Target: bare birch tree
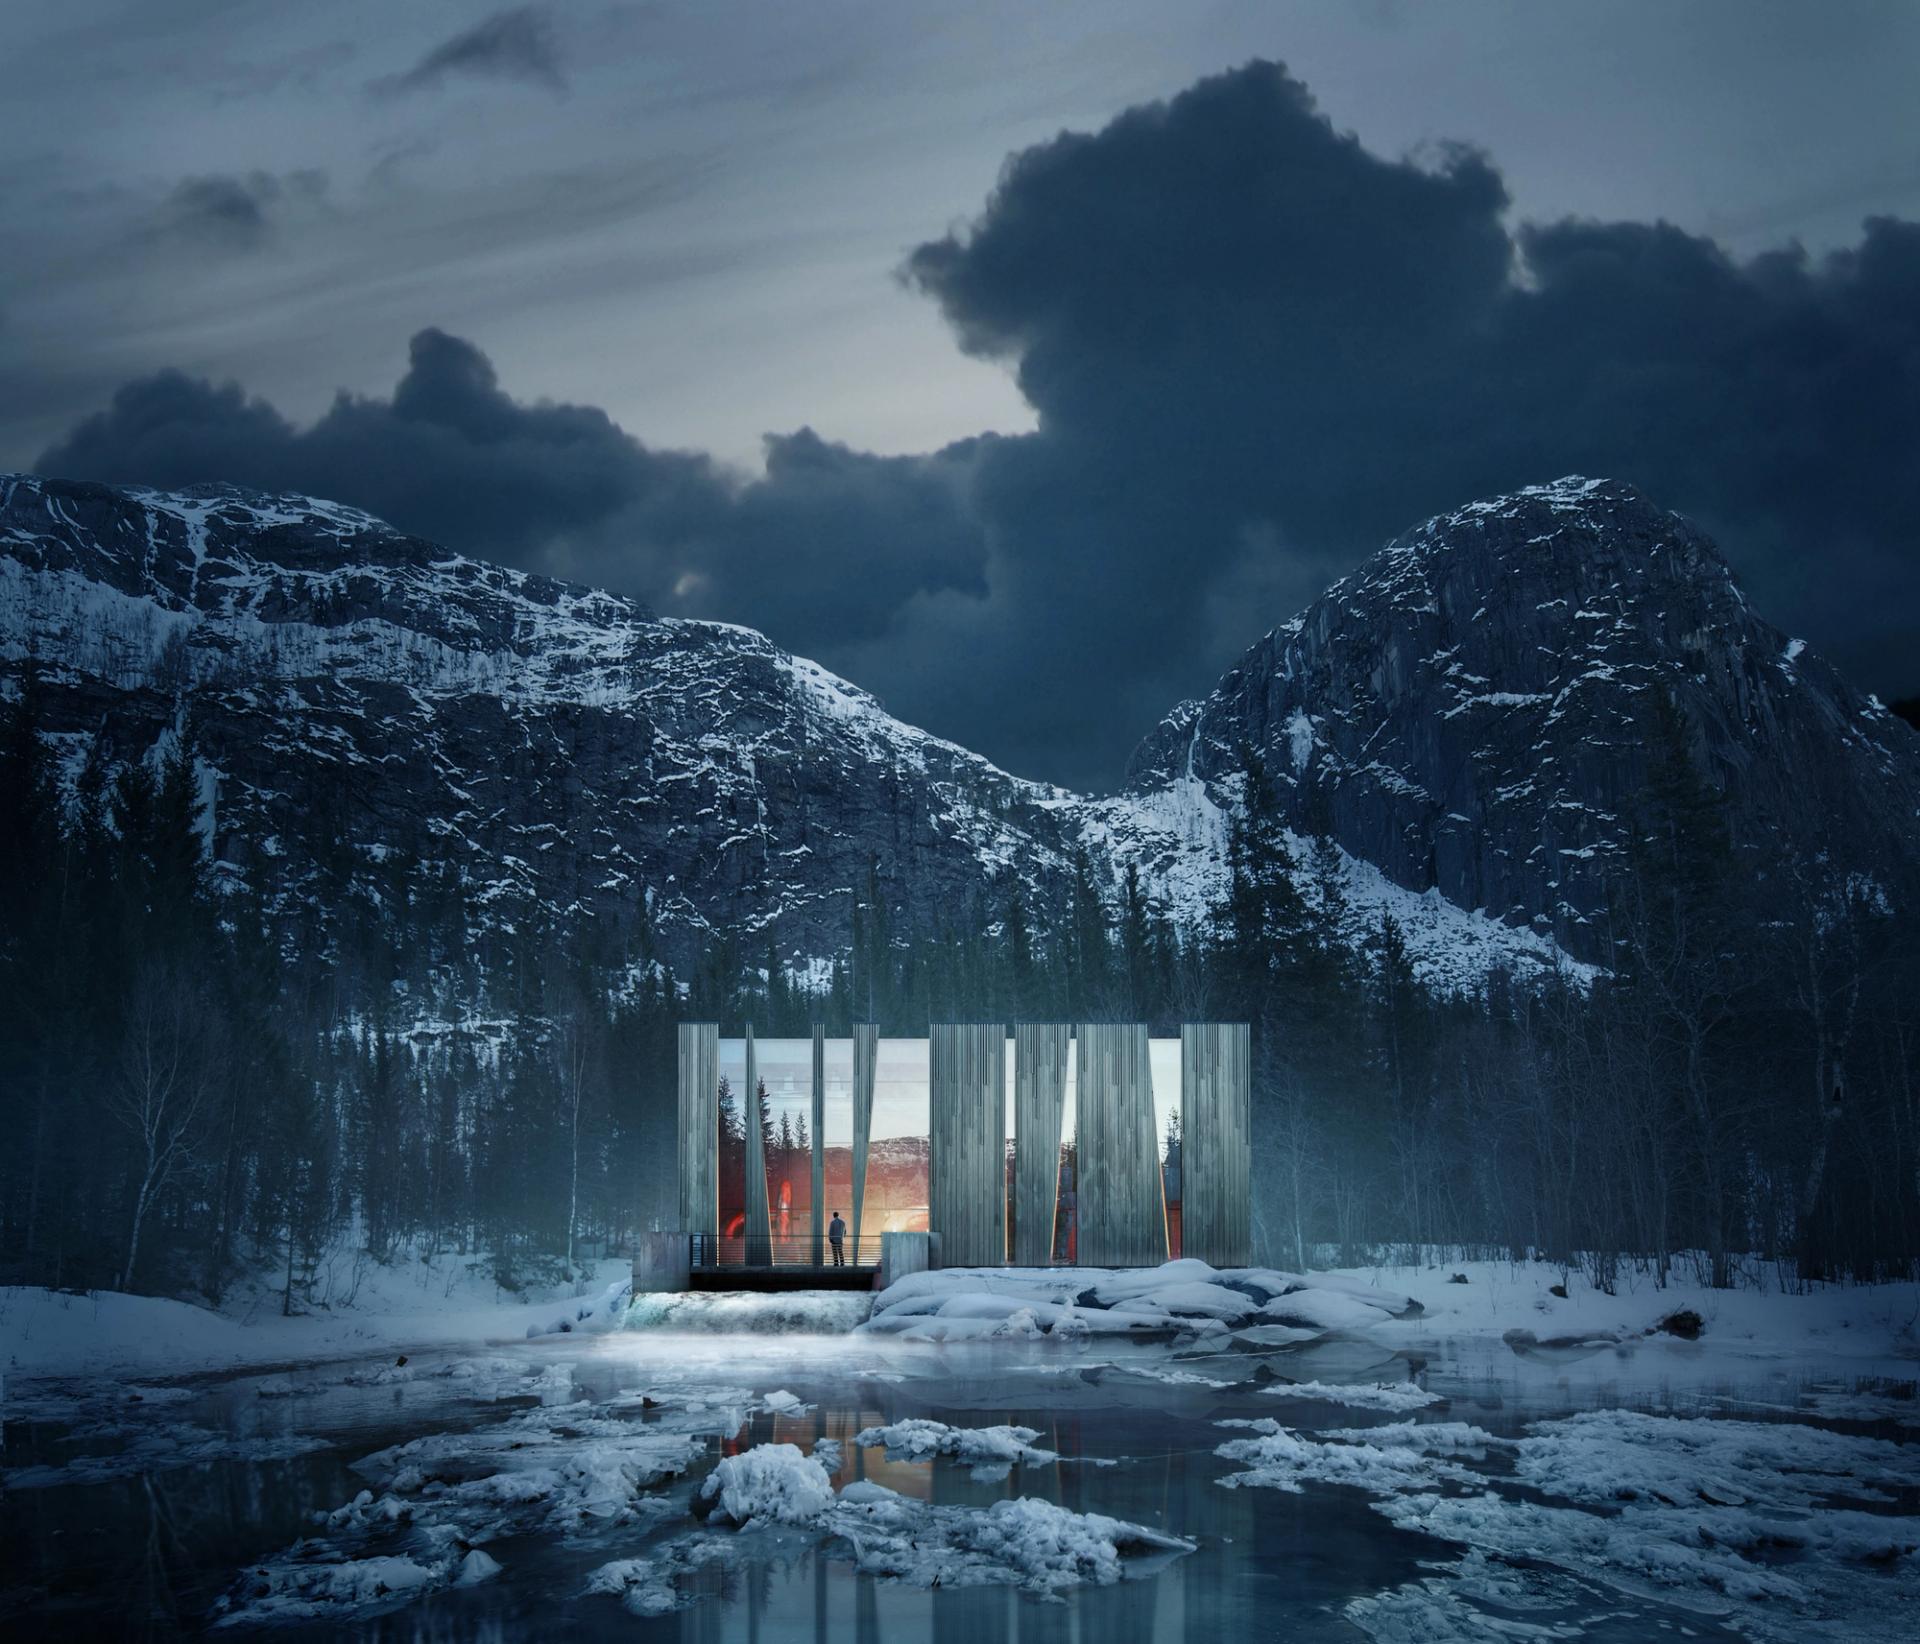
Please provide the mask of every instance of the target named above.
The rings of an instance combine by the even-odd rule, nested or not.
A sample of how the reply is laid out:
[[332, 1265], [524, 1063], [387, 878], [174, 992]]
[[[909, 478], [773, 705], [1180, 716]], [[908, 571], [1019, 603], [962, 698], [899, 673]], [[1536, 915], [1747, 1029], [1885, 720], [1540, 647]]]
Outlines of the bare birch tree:
[[136, 1269], [144, 1223], [155, 1202], [177, 1181], [191, 1163], [197, 1119], [208, 1094], [211, 1056], [202, 1016], [200, 991], [183, 970], [172, 964], [150, 962], [139, 965], [129, 989], [110, 1112], [133, 1137], [135, 1152], [135, 1193], [126, 1253], [118, 1288], [129, 1289]]

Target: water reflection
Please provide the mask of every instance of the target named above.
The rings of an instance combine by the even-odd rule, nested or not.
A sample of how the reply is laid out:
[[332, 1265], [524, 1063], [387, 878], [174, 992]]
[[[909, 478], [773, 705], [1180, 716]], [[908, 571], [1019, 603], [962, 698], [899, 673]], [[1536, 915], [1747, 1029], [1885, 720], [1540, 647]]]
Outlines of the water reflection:
[[[483, 1587], [439, 1590], [403, 1607], [303, 1623], [279, 1637], [451, 1641], [557, 1636], [688, 1640], [1033, 1641], [1112, 1644], [1167, 1639], [1213, 1644], [1244, 1637], [1354, 1638], [1345, 1603], [1412, 1582], [1459, 1549], [1385, 1523], [1358, 1490], [1318, 1486], [1301, 1493], [1223, 1488], [1219, 1419], [1269, 1415], [1304, 1429], [1369, 1425], [1372, 1415], [1272, 1397], [1261, 1378], [1405, 1381], [1418, 1367], [1405, 1350], [1334, 1339], [1283, 1352], [1145, 1352], [1118, 1343], [1077, 1353], [1023, 1346], [933, 1348], [844, 1337], [640, 1335], [512, 1345], [478, 1359], [422, 1354], [407, 1377], [384, 1382], [374, 1366], [318, 1366], [290, 1373], [208, 1379], [179, 1399], [131, 1408], [113, 1387], [10, 1385], [0, 1464], [0, 1630], [11, 1636], [168, 1638], [202, 1631], [241, 1571], [317, 1533], [314, 1517], [353, 1499], [368, 1481], [352, 1465], [376, 1450], [430, 1433], [483, 1435], [527, 1412], [660, 1424], [639, 1395], [668, 1387], [711, 1390], [718, 1406], [693, 1475], [652, 1488], [666, 1503], [659, 1519], [608, 1530], [519, 1526], [485, 1544], [504, 1572]], [[1159, 1564], [1147, 1579], [1079, 1589], [1052, 1603], [1001, 1586], [922, 1589], [856, 1572], [847, 1547], [796, 1528], [743, 1532], [682, 1579], [684, 1609], [647, 1618], [585, 1591], [591, 1571], [612, 1558], [645, 1557], [698, 1531], [687, 1509], [695, 1480], [724, 1453], [784, 1441], [809, 1452], [828, 1440], [840, 1447], [834, 1486], [865, 1480], [937, 1507], [981, 1508], [1024, 1495], [1196, 1538], [1197, 1551]], [[1796, 1376], [1769, 1366], [1730, 1382], [1725, 1369], [1671, 1350], [1572, 1366], [1526, 1359], [1497, 1344], [1432, 1343], [1426, 1381], [1452, 1398], [1448, 1416], [1506, 1434], [1538, 1416], [1598, 1405], [1693, 1411], [1731, 1400], [1792, 1405]], [[861, 1429], [917, 1416], [971, 1428], [1006, 1423], [1034, 1428], [1059, 1461], [984, 1482], [958, 1461], [911, 1461], [853, 1441]], [[1644, 1637], [1683, 1613], [1609, 1596], [1576, 1614], [1548, 1609], [1528, 1618], [1597, 1639]], [[809, 1408], [791, 1414], [726, 1406], [725, 1389], [790, 1390]], [[247, 1448], [294, 1435], [326, 1447], [265, 1460]], [[146, 1471], [115, 1476], [104, 1468], [129, 1453], [154, 1459]], [[193, 1460], [196, 1432], [229, 1445], [229, 1453]], [[1708, 1619], [1685, 1613], [1694, 1637], [1720, 1633]]]

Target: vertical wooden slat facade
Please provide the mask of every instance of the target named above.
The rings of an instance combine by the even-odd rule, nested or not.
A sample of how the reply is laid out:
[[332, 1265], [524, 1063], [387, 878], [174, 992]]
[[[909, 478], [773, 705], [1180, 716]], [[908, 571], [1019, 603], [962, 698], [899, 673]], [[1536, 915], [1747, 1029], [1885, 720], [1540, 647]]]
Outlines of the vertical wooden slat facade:
[[877, 1061], [877, 1025], [868, 1023], [853, 1025], [853, 1081], [852, 1218], [850, 1230], [857, 1251], [861, 1233]]
[[[1009, 1230], [1005, 1127], [1006, 1033], [1002, 1025], [940, 1024], [929, 1028], [929, 1219], [946, 1265], [1049, 1264], [1053, 1258], [1070, 1030], [1065, 1024], [1020, 1024], [1014, 1028], [1015, 1170]], [[1141, 1024], [1090, 1024], [1078, 1028], [1078, 1239], [1075, 1260], [1087, 1266], [1144, 1265], [1167, 1258], [1168, 1229], [1147, 1031]], [[1251, 1258], [1250, 1171], [1251, 1141], [1249, 1032], [1246, 1024], [1189, 1024], [1181, 1033], [1182, 1251], [1218, 1266], [1245, 1265]], [[688, 1233], [719, 1233], [718, 1131], [719, 1031], [716, 1023], [680, 1023], [678, 1030], [677, 1129], [681, 1223]], [[773, 1258], [763, 1101], [752, 1026], [744, 1032], [745, 1262], [760, 1266]], [[871, 1023], [853, 1027], [851, 1233], [862, 1238], [878, 1058], [878, 1032]], [[825, 1257], [825, 1075], [825, 1029], [812, 1033], [810, 1244], [815, 1265]]]
[[1077, 1030], [1076, 1088], [1078, 1264], [1093, 1266], [1157, 1265], [1168, 1253], [1164, 1192], [1155, 1127], [1147, 1027], [1143, 1024], [1081, 1024]]
[[680, 1023], [678, 1029], [678, 1109], [677, 1142], [679, 1159], [680, 1227], [684, 1232], [713, 1234], [718, 1231], [717, 1133], [718, 1117], [718, 1025], [714, 1023]]
[[1182, 1253], [1218, 1266], [1245, 1266], [1251, 1259], [1250, 1194], [1250, 1035], [1245, 1023], [1185, 1024], [1181, 1036], [1182, 1091], [1181, 1198]]
[[825, 1217], [824, 1196], [824, 1076], [825, 1048], [824, 1027], [816, 1023], [812, 1030], [812, 1072], [810, 1130], [811, 1261], [814, 1266], [823, 1265]]
[[929, 1227], [940, 1235], [940, 1260], [943, 1266], [998, 1265], [1006, 1261], [1005, 1114], [1006, 1029], [1000, 1024], [934, 1024], [929, 1027], [929, 1134], [928, 1197]]
[[1013, 1261], [1021, 1265], [1048, 1265], [1053, 1259], [1065, 1091], [1071, 1030], [1068, 1024], [1016, 1024], [1015, 1029], [1015, 1163]]
[[750, 1266], [769, 1265], [772, 1259], [770, 1213], [763, 1127], [763, 1105], [757, 1069], [753, 1028], [749, 1022], [745, 1027], [744, 1046], [746, 1096], [742, 1106], [745, 1116], [745, 1263]]

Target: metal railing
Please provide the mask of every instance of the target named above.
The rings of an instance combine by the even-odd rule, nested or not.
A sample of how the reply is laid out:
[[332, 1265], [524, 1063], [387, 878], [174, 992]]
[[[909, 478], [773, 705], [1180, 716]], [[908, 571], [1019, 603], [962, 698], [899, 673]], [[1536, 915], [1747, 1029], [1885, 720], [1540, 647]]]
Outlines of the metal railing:
[[691, 1268], [752, 1267], [797, 1267], [826, 1269], [836, 1266], [877, 1268], [881, 1257], [881, 1235], [875, 1234], [844, 1238], [840, 1247], [840, 1260], [836, 1262], [834, 1246], [822, 1236], [817, 1262], [812, 1234], [762, 1235], [692, 1233], [689, 1238]]

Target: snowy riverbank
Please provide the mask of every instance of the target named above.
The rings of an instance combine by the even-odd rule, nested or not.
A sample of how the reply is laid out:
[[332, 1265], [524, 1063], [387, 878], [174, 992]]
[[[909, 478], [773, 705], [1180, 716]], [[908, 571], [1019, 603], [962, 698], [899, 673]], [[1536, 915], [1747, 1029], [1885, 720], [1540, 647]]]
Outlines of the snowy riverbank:
[[1657, 1340], [1682, 1344], [1698, 1354], [1920, 1360], [1920, 1284], [1811, 1285], [1784, 1292], [1774, 1275], [1756, 1272], [1743, 1287], [1718, 1291], [1702, 1284], [1690, 1266], [1676, 1267], [1663, 1288], [1647, 1273], [1623, 1271], [1610, 1295], [1556, 1264], [1478, 1261], [1292, 1273], [1268, 1268], [1214, 1269], [1190, 1259], [1152, 1268], [1101, 1273], [1080, 1269], [946, 1269], [909, 1276], [878, 1296], [865, 1332], [933, 1342], [1008, 1338], [1167, 1338], [1194, 1347], [1213, 1339], [1274, 1348], [1331, 1335], [1362, 1335], [1417, 1354], [1447, 1341], [1500, 1340], [1517, 1353], [1565, 1356]]
[[[1329, 1337], [1364, 1337], [1410, 1353], [1432, 1353], [1446, 1343], [1484, 1340], [1551, 1361], [1644, 1343], [1685, 1347], [1693, 1362], [1811, 1356], [1920, 1365], [1920, 1285], [1812, 1286], [1784, 1293], [1770, 1272], [1731, 1290], [1710, 1290], [1683, 1266], [1663, 1289], [1647, 1273], [1623, 1272], [1612, 1295], [1553, 1264], [1480, 1261], [1291, 1273], [1267, 1268], [1216, 1270], [1192, 1260], [1135, 1270], [951, 1268], [911, 1276], [871, 1299], [842, 1295], [644, 1297], [629, 1310], [624, 1259], [597, 1262], [570, 1293], [508, 1298], [473, 1263], [370, 1265], [356, 1283], [351, 1304], [284, 1319], [261, 1297], [219, 1311], [165, 1298], [0, 1286], [0, 1375], [117, 1374], [163, 1376], [437, 1347], [472, 1346], [620, 1327], [730, 1334], [857, 1333], [922, 1344], [1004, 1339], [1165, 1341], [1188, 1355], [1209, 1343], [1278, 1348]], [[1697, 1338], [1668, 1334], [1661, 1321], [1690, 1311], [1700, 1321]]]
[[575, 1285], [512, 1298], [486, 1277], [481, 1264], [445, 1258], [435, 1263], [363, 1264], [350, 1297], [334, 1307], [283, 1318], [273, 1297], [241, 1294], [220, 1311], [182, 1301], [114, 1292], [65, 1292], [36, 1287], [0, 1287], [0, 1376], [106, 1375], [170, 1376], [251, 1366], [367, 1356], [379, 1351], [493, 1343], [540, 1334], [607, 1329], [623, 1322], [630, 1263], [622, 1257], [589, 1264]]
[[0, 1293], [0, 1348], [19, 1357], [7, 1374], [0, 1527], [33, 1552], [0, 1587], [0, 1619], [92, 1583], [98, 1547], [146, 1534], [149, 1494], [112, 1488], [145, 1477], [201, 1529], [174, 1583], [200, 1621], [252, 1626], [307, 1616], [355, 1627], [430, 1595], [464, 1619], [510, 1623], [535, 1601], [591, 1631], [618, 1605], [645, 1617], [757, 1595], [769, 1631], [805, 1635], [825, 1591], [832, 1636], [852, 1635], [855, 1605], [871, 1605], [881, 1636], [915, 1638], [962, 1617], [985, 1637], [1010, 1633], [1026, 1605], [1070, 1598], [1091, 1636], [1120, 1633], [1141, 1616], [1172, 1637], [1323, 1629], [1334, 1614], [1375, 1640], [1725, 1633], [1772, 1641], [1905, 1639], [1920, 1592], [1920, 1402], [1914, 1398], [1916, 1286], [1704, 1289], [1690, 1272], [1666, 1288], [1626, 1277], [1611, 1296], [1552, 1266], [1476, 1263], [1297, 1274], [1181, 1263], [1128, 1271], [974, 1269], [915, 1275], [872, 1299], [840, 1295], [646, 1297], [629, 1306], [616, 1275], [600, 1299], [399, 1307], [418, 1282], [391, 1271], [360, 1288], [367, 1312], [251, 1322], [147, 1298]]

